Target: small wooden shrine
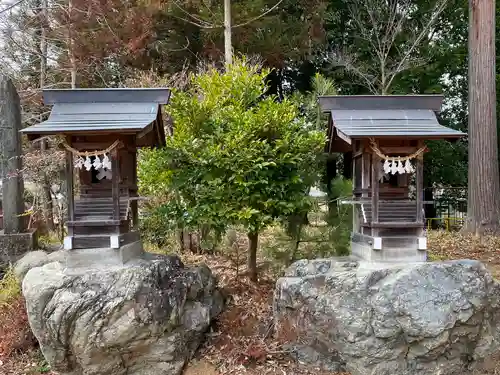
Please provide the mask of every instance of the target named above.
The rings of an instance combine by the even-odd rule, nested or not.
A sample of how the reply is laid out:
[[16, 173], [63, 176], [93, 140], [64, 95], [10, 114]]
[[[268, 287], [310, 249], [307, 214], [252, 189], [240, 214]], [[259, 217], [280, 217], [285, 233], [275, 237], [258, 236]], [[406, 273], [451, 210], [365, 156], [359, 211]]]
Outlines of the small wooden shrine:
[[353, 152], [353, 200], [344, 203], [353, 204], [353, 228], [351, 237], [352, 255], [363, 260], [396, 262], [425, 261], [427, 245], [425, 232], [423, 192], [423, 156], [426, 151], [425, 140], [438, 139], [457, 140], [467, 134], [440, 125], [436, 116], [441, 109], [443, 97], [438, 95], [419, 95], [415, 96], [325, 96], [319, 98], [321, 109], [329, 114], [328, 139], [327, 148], [330, 153]]
[[51, 135], [61, 136], [62, 146], [66, 152], [66, 172], [68, 203], [67, 237], [64, 242], [65, 249], [106, 248], [116, 249], [126, 244], [138, 241], [140, 237], [138, 227], [137, 158], [137, 148], [142, 147], [152, 147], [165, 145], [165, 135], [161, 107], [169, 102], [170, 90], [166, 89], [75, 89], [73, 90], [45, 90], [43, 94], [44, 104], [53, 106], [48, 121], [21, 130], [31, 140]]

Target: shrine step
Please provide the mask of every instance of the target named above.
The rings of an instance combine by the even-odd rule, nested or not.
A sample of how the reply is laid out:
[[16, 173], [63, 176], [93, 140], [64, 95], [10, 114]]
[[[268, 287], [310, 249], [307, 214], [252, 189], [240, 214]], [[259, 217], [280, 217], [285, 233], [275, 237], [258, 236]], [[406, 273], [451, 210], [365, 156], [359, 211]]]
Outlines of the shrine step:
[[[109, 220], [113, 218], [114, 207], [110, 201], [98, 203], [91, 202], [85, 203], [78, 201], [75, 202], [74, 213], [76, 220]], [[120, 212], [119, 214], [121, 218], [125, 218], [127, 214], [127, 210], [128, 204], [124, 202], [120, 202]]]

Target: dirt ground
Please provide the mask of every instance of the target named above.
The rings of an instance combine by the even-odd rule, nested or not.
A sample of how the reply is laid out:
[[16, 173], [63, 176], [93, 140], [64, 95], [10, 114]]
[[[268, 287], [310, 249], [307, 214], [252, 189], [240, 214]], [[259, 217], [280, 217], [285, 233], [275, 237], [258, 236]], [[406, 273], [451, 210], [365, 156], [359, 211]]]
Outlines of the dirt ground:
[[[185, 375], [313, 375], [350, 375], [321, 372], [316, 369], [308, 369], [297, 363], [286, 353], [281, 348], [280, 344], [272, 336], [272, 297], [274, 282], [273, 276], [264, 274], [259, 284], [253, 284], [242, 277], [236, 278], [234, 266], [229, 260], [219, 257], [189, 256], [183, 260], [189, 264], [206, 262], [219, 277], [221, 287], [230, 295], [228, 308], [208, 333], [207, 341], [200, 349], [185, 371]], [[479, 239], [454, 233], [429, 233], [430, 260], [459, 259], [477, 259], [485, 263], [494, 275], [500, 279], [500, 238], [487, 238]], [[0, 375], [33, 375], [44, 374], [55, 375], [46, 365], [39, 351], [35, 348], [4, 358], [0, 355]], [[500, 375], [500, 357], [488, 359], [486, 369], [476, 375]]]
[[[321, 372], [315, 369], [308, 369], [298, 364], [286, 354], [279, 352], [279, 345], [270, 338], [258, 332], [259, 327], [265, 327], [271, 320], [272, 290], [274, 283], [271, 279], [266, 280], [256, 287], [244, 282], [240, 284], [231, 281], [231, 275], [220, 271], [221, 264], [217, 261], [211, 264], [214, 270], [218, 269], [224, 283], [235, 296], [234, 302], [224, 314], [217, 328], [217, 335], [211, 338], [201, 350], [196, 360], [192, 362], [186, 371], [185, 375], [222, 375], [231, 374], [238, 375], [242, 374], [257, 375], [268, 374], [275, 375], [351, 375], [346, 373], [342, 374]], [[482, 261], [496, 278], [500, 279], [500, 238], [496, 237], [476, 238], [455, 233], [445, 232], [429, 232], [428, 239], [430, 260], [436, 261], [448, 259], [474, 259]], [[499, 355], [488, 359], [483, 370], [478, 371], [476, 375], [500, 375], [500, 352]], [[278, 354], [266, 356], [259, 351]]]

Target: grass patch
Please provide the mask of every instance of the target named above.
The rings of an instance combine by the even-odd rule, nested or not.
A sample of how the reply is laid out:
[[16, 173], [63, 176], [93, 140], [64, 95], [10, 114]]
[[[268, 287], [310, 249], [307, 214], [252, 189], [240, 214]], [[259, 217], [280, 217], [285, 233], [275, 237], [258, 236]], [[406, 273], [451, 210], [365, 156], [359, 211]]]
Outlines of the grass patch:
[[48, 249], [55, 246], [63, 244], [60, 238], [58, 233], [57, 233], [53, 231], [42, 235], [38, 237], [38, 244], [41, 249]]
[[2, 279], [0, 281], [0, 308], [7, 307], [10, 303], [21, 295], [21, 291], [20, 284], [16, 277], [12, 268], [9, 268]]

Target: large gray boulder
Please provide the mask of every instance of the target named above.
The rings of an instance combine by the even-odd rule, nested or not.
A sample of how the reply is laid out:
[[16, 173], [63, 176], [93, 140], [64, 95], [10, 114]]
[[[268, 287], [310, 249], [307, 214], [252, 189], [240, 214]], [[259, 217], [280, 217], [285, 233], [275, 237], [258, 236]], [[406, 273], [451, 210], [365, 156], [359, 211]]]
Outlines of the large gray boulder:
[[397, 266], [365, 263], [355, 261], [328, 259], [329, 260], [300, 261], [291, 266], [277, 283], [274, 298], [275, 321], [279, 337], [287, 343], [301, 361], [330, 370], [346, 370], [355, 375], [446, 375], [465, 374], [471, 369], [479, 367], [483, 360], [500, 349], [500, 286], [480, 262], [467, 260]]
[[169, 375], [180, 374], [183, 367], [200, 344], [213, 318], [219, 314], [223, 307], [223, 298], [216, 286], [216, 281], [209, 268], [205, 266], [186, 268], [177, 256], [151, 256], [146, 259], [138, 259], [119, 266], [68, 268], [61, 262], [54, 262], [30, 270], [24, 278], [22, 288], [26, 302], [30, 325], [40, 344], [42, 352], [53, 370], [61, 374], [84, 375]]
[[36, 267], [40, 267], [48, 263], [49, 263], [48, 255], [46, 252], [39, 250], [33, 251], [28, 252], [20, 259], [14, 264], [14, 273], [19, 281], [22, 282], [27, 272], [31, 269]]
[[14, 264], [14, 273], [19, 281], [19, 282], [23, 282], [22, 281], [29, 270], [33, 268], [40, 267], [46, 264], [53, 262], [64, 262], [64, 251], [58, 251], [50, 253], [40, 250], [35, 251], [30, 251], [28, 252]]

